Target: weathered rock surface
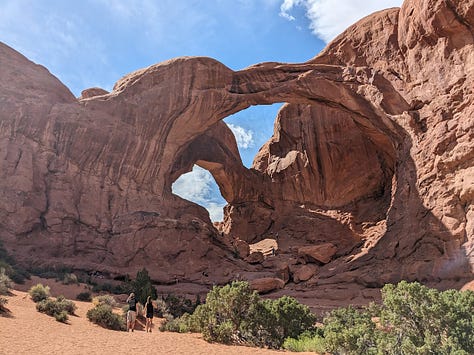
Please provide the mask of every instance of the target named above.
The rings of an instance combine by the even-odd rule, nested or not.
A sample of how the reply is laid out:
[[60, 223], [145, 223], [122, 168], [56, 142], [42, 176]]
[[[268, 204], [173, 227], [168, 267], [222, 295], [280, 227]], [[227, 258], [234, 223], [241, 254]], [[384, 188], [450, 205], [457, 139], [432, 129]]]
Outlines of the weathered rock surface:
[[262, 278], [256, 279], [250, 281], [250, 287], [254, 290], [261, 294], [267, 293], [276, 290], [284, 288], [285, 282], [279, 278], [275, 278], [267, 277], [266, 278]]
[[329, 263], [334, 255], [336, 254], [337, 248], [331, 243], [326, 243], [318, 245], [312, 245], [300, 247], [298, 250], [298, 255], [306, 259], [306, 261], [316, 261], [325, 264]]
[[317, 269], [318, 268], [314, 265], [307, 264], [309, 265], [303, 265], [294, 271], [293, 276], [293, 280], [296, 284], [297, 283], [308, 280], [316, 274]]
[[264, 260], [264, 256], [262, 252], [253, 252], [244, 259], [247, 262], [251, 264], [258, 264], [263, 262]]
[[245, 258], [250, 255], [250, 248], [249, 244], [244, 241], [240, 240], [241, 239], [237, 239], [232, 241], [232, 246], [233, 244], [234, 249], [240, 257], [241, 258]]
[[[301, 247], [332, 243], [336, 252], [312, 278], [279, 291], [297, 295], [300, 289], [306, 302], [326, 297], [330, 305], [347, 302], [362, 303], [374, 297], [367, 289], [403, 279], [417, 280], [445, 287], [460, 287], [474, 277], [474, 0], [406, 0], [401, 8], [388, 9], [368, 16], [346, 30], [315, 58], [304, 64], [263, 63], [235, 72], [211, 58], [178, 58], [131, 73], [118, 81], [110, 94], [97, 88], [85, 90], [79, 100], [47, 70], [0, 43], [0, 238], [7, 249], [25, 265], [68, 265], [79, 269], [107, 271], [113, 274], [133, 274], [145, 265], [154, 279], [162, 284], [179, 280], [204, 284], [228, 282], [241, 272], [259, 273], [261, 265], [253, 266], [234, 256], [232, 240], [239, 238], [249, 244], [271, 237], [279, 243], [274, 265], [296, 258]], [[287, 102], [276, 118], [274, 135], [260, 150], [251, 169], [244, 168], [231, 130], [220, 120], [251, 105]], [[171, 185], [179, 176], [191, 170], [195, 163], [211, 172], [228, 204], [218, 232], [204, 209], [172, 194]]]

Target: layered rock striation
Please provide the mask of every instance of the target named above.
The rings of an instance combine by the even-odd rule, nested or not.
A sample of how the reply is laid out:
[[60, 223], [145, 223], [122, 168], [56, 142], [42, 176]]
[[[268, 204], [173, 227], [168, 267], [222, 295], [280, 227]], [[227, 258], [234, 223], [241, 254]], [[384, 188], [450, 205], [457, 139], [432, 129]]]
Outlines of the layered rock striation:
[[[263, 63], [235, 72], [213, 59], [190, 57], [173, 59], [130, 74], [118, 81], [110, 93], [98, 88], [85, 90], [79, 99], [45, 69], [0, 43], [0, 240], [25, 265], [68, 265], [78, 269], [107, 271], [113, 274], [132, 274], [145, 265], [154, 279], [163, 284], [179, 280], [210, 285], [243, 277], [259, 285], [271, 279], [280, 293], [294, 292], [301, 297], [359, 302], [374, 296], [365, 290], [403, 279], [435, 283], [442, 287], [455, 286], [473, 278], [474, 261], [474, 1], [426, 0], [406, 0], [402, 7], [378, 12], [351, 26], [314, 59], [302, 64]], [[251, 169], [243, 167], [234, 137], [222, 119], [248, 106], [285, 102], [277, 117], [273, 136], [260, 150]], [[171, 185], [180, 175], [191, 170], [194, 163], [210, 171], [228, 203], [223, 222], [216, 228], [203, 208], [173, 195]], [[252, 265], [240, 258], [235, 246], [254, 242], [271, 237], [278, 243], [278, 253]]]

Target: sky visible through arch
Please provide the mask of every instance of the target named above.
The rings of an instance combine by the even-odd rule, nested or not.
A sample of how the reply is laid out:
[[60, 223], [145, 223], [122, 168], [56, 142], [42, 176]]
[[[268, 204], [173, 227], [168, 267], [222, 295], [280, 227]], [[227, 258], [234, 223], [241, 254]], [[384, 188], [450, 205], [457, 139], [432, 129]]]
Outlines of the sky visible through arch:
[[[316, 55], [332, 39], [357, 20], [375, 11], [401, 5], [401, 0], [153, 0], [0, 0], [0, 40], [20, 52], [33, 61], [46, 67], [78, 96], [83, 89], [98, 86], [110, 91], [115, 82], [127, 73], [179, 56], [205, 56], [215, 58], [235, 71], [260, 62], [270, 61], [294, 63], [307, 61]], [[252, 107], [224, 120], [235, 134], [244, 164], [249, 167], [260, 146], [272, 135], [274, 119], [280, 104]], [[209, 173], [197, 169], [194, 173], [184, 175], [173, 185], [174, 192], [207, 208], [212, 220], [221, 220], [224, 202], [216, 185]]]

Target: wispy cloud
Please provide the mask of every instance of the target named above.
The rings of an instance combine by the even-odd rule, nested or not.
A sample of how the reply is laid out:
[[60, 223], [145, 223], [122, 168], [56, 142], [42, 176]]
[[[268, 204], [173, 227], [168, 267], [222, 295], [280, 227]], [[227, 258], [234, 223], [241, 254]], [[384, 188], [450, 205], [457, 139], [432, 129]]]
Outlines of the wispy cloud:
[[225, 206], [225, 202], [224, 204], [220, 204], [212, 202], [211, 202], [207, 204], [206, 209], [208, 210], [210, 217], [211, 221], [222, 221], [223, 219], [223, 207]]
[[223, 216], [223, 208], [227, 202], [220, 196], [219, 190], [212, 176], [208, 171], [197, 166], [194, 166], [192, 172], [184, 174], [173, 183], [172, 187], [173, 193], [183, 198], [198, 204], [207, 209], [210, 215], [211, 220], [216, 221], [222, 220]]
[[240, 126], [228, 123], [227, 124], [228, 126], [232, 131], [236, 139], [238, 147], [243, 149], [247, 149], [253, 147], [254, 145], [253, 133], [251, 130], [247, 130]]
[[93, 85], [88, 85], [92, 80], [96, 85], [109, 86], [113, 83], [106, 83], [93, 72], [97, 67], [107, 67], [108, 61], [104, 42], [90, 26], [89, 17], [84, 17], [77, 11], [68, 11], [66, 16], [64, 12], [69, 9], [60, 8], [66, 4], [62, 2], [51, 2], [49, 8], [38, 2], [25, 0], [8, 0], [1, 4], [0, 19], [0, 30], [1, 36], [0, 40], [11, 46], [33, 61], [45, 66], [72, 90], [78, 96], [81, 90]]
[[280, 7], [280, 16], [287, 19], [287, 20], [294, 21], [296, 18], [289, 13], [295, 5], [296, 6], [300, 5], [304, 2], [300, 0], [284, 0]]
[[307, 18], [310, 20], [310, 28], [314, 34], [326, 42], [329, 42], [358, 20], [376, 11], [388, 8], [401, 6], [403, 0], [369, 0], [365, 1], [345, 0], [340, 0], [336, 3], [331, 0], [284, 0], [280, 7], [280, 16], [295, 21], [295, 17], [291, 15], [291, 10], [297, 6], [304, 6]]

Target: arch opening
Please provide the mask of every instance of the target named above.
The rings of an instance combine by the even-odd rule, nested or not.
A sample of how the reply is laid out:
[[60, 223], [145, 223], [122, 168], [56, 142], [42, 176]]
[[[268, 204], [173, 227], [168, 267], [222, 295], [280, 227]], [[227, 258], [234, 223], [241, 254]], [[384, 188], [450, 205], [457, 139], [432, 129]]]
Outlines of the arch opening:
[[194, 165], [191, 171], [180, 176], [172, 185], [172, 192], [182, 198], [197, 204], [205, 208], [209, 213], [210, 219], [214, 222], [222, 221], [223, 217], [223, 208], [227, 203], [220, 193], [219, 188], [211, 173], [205, 169], [197, 165]]
[[274, 125], [278, 112], [285, 103], [276, 103], [269, 105], [261, 105], [251, 106], [227, 117], [223, 120], [231, 130], [236, 140], [238, 149], [242, 160], [243, 165], [247, 168], [251, 168], [255, 157], [262, 146], [270, 139], [274, 132]]

